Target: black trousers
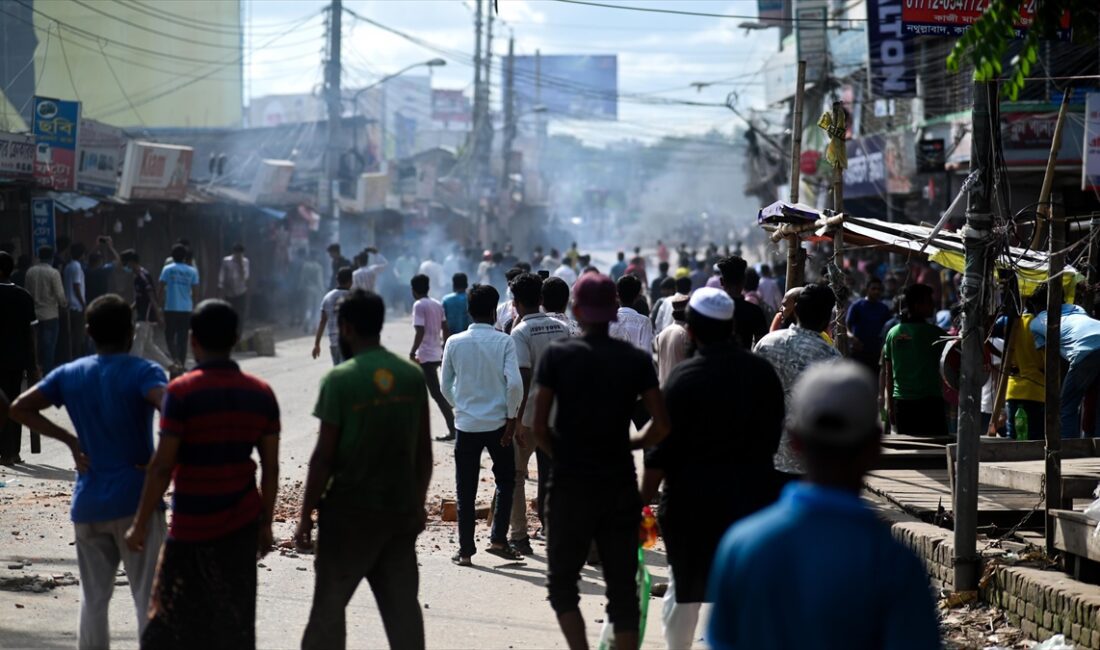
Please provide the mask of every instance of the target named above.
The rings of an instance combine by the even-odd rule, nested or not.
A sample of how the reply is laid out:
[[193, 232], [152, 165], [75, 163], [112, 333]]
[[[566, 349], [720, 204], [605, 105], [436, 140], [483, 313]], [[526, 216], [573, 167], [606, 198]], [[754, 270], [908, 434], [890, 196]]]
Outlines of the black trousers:
[[549, 600], [557, 615], [579, 611], [579, 574], [589, 555], [590, 545], [594, 542], [599, 554], [606, 586], [607, 614], [616, 632], [638, 631], [640, 614], [636, 583], [638, 543], [641, 507], [640, 495], [632, 477], [628, 480], [561, 480], [556, 477], [550, 482], [546, 513], [549, 534], [547, 543]]
[[186, 360], [189, 344], [189, 329], [191, 313], [180, 311], [164, 311], [166, 342], [170, 356], [182, 366]]
[[[21, 425], [12, 418], [7, 418], [0, 427], [0, 457], [14, 457], [19, 455], [21, 448]], [[0, 367], [0, 389], [11, 403], [20, 395], [25, 370], [11, 367], [5, 365]]]
[[948, 436], [946, 413], [946, 404], [942, 397], [929, 397], [918, 399], [904, 399], [894, 398], [894, 416], [897, 433], [901, 435], [926, 436]]
[[439, 379], [439, 370], [442, 362], [427, 362], [420, 364], [424, 375], [429, 394], [436, 403], [440, 410], [445, 420], [450, 435], [454, 435], [456, 431], [454, 423], [453, 410], [442, 394]]

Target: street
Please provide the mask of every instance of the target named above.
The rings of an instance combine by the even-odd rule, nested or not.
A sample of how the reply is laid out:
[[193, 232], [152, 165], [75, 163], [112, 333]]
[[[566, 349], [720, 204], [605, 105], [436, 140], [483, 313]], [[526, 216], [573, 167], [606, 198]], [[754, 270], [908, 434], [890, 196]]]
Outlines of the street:
[[[30, 455], [25, 430], [23, 456], [29, 463], [0, 471], [0, 622], [0, 648], [71, 647], [75, 645], [81, 589], [74, 583], [51, 588], [51, 577], [78, 573], [68, 510], [73, 479], [72, 460], [66, 447], [44, 438], [41, 454]], [[545, 544], [534, 541], [535, 555], [522, 564], [509, 563], [479, 551], [471, 568], [456, 568], [449, 559], [456, 546], [456, 524], [439, 520], [440, 499], [454, 497], [453, 443], [433, 443], [435, 466], [429, 504], [429, 528], [419, 537], [420, 587], [428, 647], [444, 648], [565, 648], [554, 614], [545, 598]], [[279, 342], [276, 357], [242, 357], [242, 368], [270, 382], [279, 400], [282, 422], [280, 457], [281, 488], [275, 527], [276, 543], [290, 539], [297, 519], [297, 497], [306, 476], [308, 462], [318, 427], [311, 414], [320, 378], [330, 366], [327, 353], [315, 361], [310, 358], [312, 336]], [[259, 648], [297, 648], [307, 621], [312, 598], [313, 572], [311, 557], [281, 547], [260, 562], [256, 633]], [[386, 647], [386, 639], [371, 592], [364, 582], [347, 610], [348, 648]], [[136, 624], [125, 576], [120, 575], [112, 602], [111, 627], [115, 648], [137, 648]], [[602, 579], [598, 568], [584, 568], [581, 605], [590, 641], [594, 647], [605, 617]], [[407, 317], [388, 321], [383, 331], [383, 345], [404, 356], [411, 345], [413, 330]], [[651, 599], [644, 647], [664, 647], [660, 625], [660, 599]], [[646, 555], [655, 583], [668, 582], [664, 556], [660, 546]], [[477, 504], [488, 504], [494, 487], [485, 456]], [[431, 408], [433, 436], [445, 430], [443, 418], [433, 404]], [[478, 549], [488, 544], [488, 530], [484, 520], [478, 521]], [[528, 500], [534, 498], [536, 474], [533, 461], [527, 487]], [[51, 410], [47, 415], [64, 426], [70, 425], [63, 411]], [[42, 592], [17, 590], [28, 581]]]

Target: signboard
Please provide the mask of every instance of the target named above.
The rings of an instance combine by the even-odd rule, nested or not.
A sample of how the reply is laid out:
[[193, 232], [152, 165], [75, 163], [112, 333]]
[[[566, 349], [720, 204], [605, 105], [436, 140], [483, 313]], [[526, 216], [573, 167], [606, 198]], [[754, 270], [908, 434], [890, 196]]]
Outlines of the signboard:
[[34, 175], [35, 145], [33, 136], [0, 132], [0, 176], [13, 177], [29, 177]]
[[827, 0], [799, 0], [795, 8], [797, 49], [798, 59], [806, 62], [806, 81], [811, 84], [826, 78], [826, 63], [828, 59], [828, 44], [826, 36], [826, 20], [828, 16]]
[[249, 198], [252, 203], [258, 203], [268, 201], [276, 202], [282, 199], [286, 194], [295, 169], [295, 163], [291, 161], [281, 160], [263, 159], [250, 188]]
[[161, 199], [180, 200], [185, 196], [192, 163], [193, 151], [191, 147], [138, 141], [130, 141], [127, 146], [118, 196], [125, 199]]
[[915, 147], [910, 133], [891, 133], [847, 140], [848, 168], [844, 170], [844, 194], [846, 198], [884, 197], [888, 194], [906, 194], [913, 191], [913, 177], [915, 173]]
[[784, 0], [757, 0], [758, 8], [758, 20], [761, 22], [766, 22], [769, 20], [782, 20], [784, 17]]
[[75, 189], [75, 169], [78, 129], [80, 117], [80, 103], [35, 96], [33, 104], [33, 131], [36, 141], [36, 151], [34, 175], [40, 185], [51, 189], [68, 191]]
[[917, 171], [921, 173], [943, 173], [945, 164], [945, 142], [942, 138], [917, 141]]
[[1084, 131], [1082, 177], [1082, 190], [1100, 190], [1100, 93], [1088, 93], [1086, 100], [1086, 107]]
[[916, 76], [915, 64], [917, 60], [910, 36], [902, 27], [903, 0], [868, 0], [868, 18], [867, 35], [871, 94], [876, 97], [914, 97], [916, 93]]
[[[919, 35], [932, 35], [959, 36], [978, 20], [991, 3], [991, 0], [905, 0], [902, 9], [902, 20], [906, 32]], [[1034, 23], [1037, 0], [1025, 0], [1019, 4], [1020, 21], [1015, 24], [1018, 38]], [[1062, 18], [1061, 25], [1062, 37], [1067, 36], [1069, 25], [1069, 17], [1066, 13]]]
[[31, 232], [32, 246], [35, 256], [41, 247], [45, 246], [56, 247], [56, 230], [54, 204], [53, 199], [43, 198], [31, 198]]
[[122, 130], [93, 120], [80, 119], [76, 171], [76, 186], [78, 191], [105, 196], [113, 195], [116, 191], [124, 157], [126, 140]]
[[440, 89], [432, 89], [432, 120], [448, 124], [467, 125], [471, 120], [471, 107], [469, 99], [465, 96], [462, 90]]
[[520, 115], [530, 112], [537, 105], [545, 106], [552, 115], [585, 119], [617, 119], [618, 72], [616, 55], [545, 55], [541, 56], [514, 56], [515, 87], [517, 110]]

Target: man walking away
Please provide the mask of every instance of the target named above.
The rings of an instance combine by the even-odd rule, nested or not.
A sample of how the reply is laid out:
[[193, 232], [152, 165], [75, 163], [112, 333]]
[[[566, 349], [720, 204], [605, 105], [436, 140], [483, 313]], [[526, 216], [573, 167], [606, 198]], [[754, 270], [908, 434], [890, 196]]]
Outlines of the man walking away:
[[320, 263], [308, 254], [305, 248], [298, 250], [302, 260], [298, 282], [298, 291], [301, 302], [298, 308], [304, 313], [303, 324], [304, 331], [309, 332], [315, 330], [316, 306], [324, 295], [326, 286], [323, 276], [323, 269]]
[[651, 303], [655, 305], [658, 299], [667, 295], [671, 295], [671, 291], [667, 294], [662, 291], [662, 284], [666, 279], [670, 279], [669, 272], [669, 262], [666, 260], [659, 262], [658, 268], [658, 275], [651, 281], [649, 289], [649, 298]]
[[690, 296], [692, 292], [691, 280], [687, 277], [680, 277], [674, 280], [675, 286], [675, 293], [667, 299], [661, 301], [659, 308], [655, 308], [654, 331], [658, 334], [674, 323], [673, 315], [674, 301], [679, 298], [682, 308], [686, 307], [686, 301]]
[[[927, 321], [935, 311], [932, 288], [922, 284], [914, 284], [904, 290], [905, 307], [900, 323], [892, 328], [885, 338], [882, 372], [886, 389], [887, 410], [899, 435], [946, 436], [948, 431], [939, 365], [945, 331]], [[1039, 316], [1031, 323], [1034, 332]]]
[[380, 339], [386, 307], [378, 295], [355, 290], [342, 301], [338, 309], [339, 342], [349, 360], [324, 376], [314, 413], [320, 421], [320, 434], [310, 462], [296, 538], [299, 547], [310, 547], [314, 510], [319, 510], [313, 603], [302, 643], [304, 650], [342, 650], [346, 644], [345, 608], [364, 577], [374, 593], [390, 647], [417, 650], [425, 647], [423, 620], [417, 597], [419, 581], [415, 542], [425, 523], [425, 504], [433, 467], [427, 398], [422, 373], [417, 367], [382, 347]]
[[[761, 647], [788, 648], [919, 650], [941, 648], [939, 624], [924, 564], [892, 536], [891, 531], [859, 497], [864, 473], [874, 467], [880, 450], [880, 431], [875, 403], [876, 385], [869, 371], [855, 362], [841, 361], [812, 367], [799, 379], [790, 402], [789, 427], [807, 469], [807, 481], [788, 485], [778, 503], [736, 524], [724, 537], [716, 555], [707, 593], [714, 604], [707, 635], [708, 646], [720, 650]], [[807, 540], [811, 540], [816, 552], [805, 554]], [[798, 603], [798, 607], [776, 605]]]
[[[668, 421], [651, 357], [629, 344], [609, 337], [609, 325], [616, 317], [616, 285], [609, 277], [596, 273], [584, 274], [573, 288], [573, 311], [585, 335], [551, 343], [537, 365], [534, 436], [551, 458], [551, 476], [547, 504], [549, 599], [570, 649], [588, 648], [584, 622], [579, 609], [578, 581], [593, 541], [598, 551], [607, 588], [607, 615], [615, 630], [615, 647], [620, 650], [637, 648], [640, 617], [636, 583], [638, 540], [641, 507], [632, 449], [651, 447], [668, 434]], [[631, 439], [628, 427], [639, 395], [653, 419], [637, 439]], [[551, 406], [556, 402], [557, 414], [551, 423]]]
[[684, 295], [670, 298], [671, 309], [673, 323], [658, 334], [654, 343], [656, 353], [659, 384], [663, 387], [676, 366], [688, 358], [691, 345], [691, 338], [686, 325], [686, 311], [691, 297]]
[[482, 451], [488, 448], [496, 485], [491, 543], [486, 552], [509, 560], [520, 561], [524, 557], [508, 545], [507, 537], [515, 479], [515, 460], [512, 446], [517, 414], [523, 394], [523, 385], [517, 362], [516, 347], [512, 338], [494, 329], [495, 309], [500, 297], [496, 289], [488, 285], [478, 285], [469, 290], [469, 311], [473, 322], [466, 332], [450, 337], [444, 351], [442, 367], [442, 392], [447, 401], [455, 408], [457, 436], [455, 447], [456, 482], [459, 548], [452, 561], [461, 566], [469, 566], [476, 551], [474, 535], [475, 521], [475, 504]]
[[[8, 252], [0, 252], [0, 311], [4, 316], [0, 320], [0, 392], [7, 395], [16, 396], [20, 394], [24, 377], [32, 384], [38, 379], [38, 366], [35, 356], [34, 326], [36, 321], [34, 301], [26, 290], [15, 285], [10, 279], [15, 266], [15, 259]], [[14, 419], [0, 418], [0, 465], [9, 466], [24, 462], [20, 456], [22, 426]]]
[[612, 338], [628, 342], [641, 351], [651, 355], [653, 348], [653, 326], [648, 317], [639, 313], [632, 307], [642, 291], [642, 285], [639, 279], [633, 275], [627, 274], [620, 278], [616, 284], [619, 306], [616, 319], [610, 324], [609, 333]]
[[468, 287], [468, 279], [466, 273], [454, 273], [452, 280], [452, 293], [447, 294], [442, 302], [449, 335], [457, 334], [465, 331], [469, 326], [470, 322], [466, 292]]
[[[578, 336], [582, 333], [576, 322], [565, 313], [569, 303], [570, 289], [560, 278], [549, 277], [543, 280], [542, 296], [543, 310], [549, 317], [566, 325], [571, 336]], [[534, 404], [532, 400], [531, 409]]]
[[553, 341], [569, 338], [571, 334], [567, 325], [538, 310], [543, 297], [544, 283], [538, 275], [526, 273], [513, 280], [511, 287], [520, 320], [512, 330], [511, 337], [515, 344], [517, 361], [523, 385], [523, 396], [518, 413], [522, 436], [517, 437], [514, 445], [516, 467], [514, 492], [511, 515], [510, 538], [512, 546], [525, 555], [533, 554], [528, 533], [526, 486], [527, 472], [531, 454], [535, 453], [538, 473], [537, 512], [541, 522], [543, 515], [544, 493], [549, 464], [544, 452], [537, 449], [531, 430], [534, 423], [534, 395], [537, 389], [531, 384], [534, 371], [543, 354]]
[[731, 256], [720, 259], [717, 263], [722, 288], [733, 298], [735, 305], [735, 332], [741, 345], [749, 350], [767, 334], [767, 323], [763, 311], [760, 307], [749, 302], [743, 297], [743, 290], [747, 268], [747, 263], [743, 258], [736, 256]]
[[174, 374], [183, 371], [181, 367], [159, 348], [155, 340], [155, 328], [162, 316], [154, 285], [150, 274], [140, 263], [138, 254], [131, 248], [121, 254], [120, 259], [124, 268], [133, 275], [134, 302], [132, 306], [135, 314], [134, 341], [130, 352], [135, 356], [148, 359], [157, 363]]
[[63, 278], [68, 306], [67, 321], [67, 328], [69, 348], [67, 352], [69, 360], [75, 360], [87, 354], [87, 342], [85, 328], [85, 310], [86, 306], [85, 277], [82, 262], [85, 252], [85, 246], [78, 242], [71, 245], [70, 250], [71, 259], [64, 268]]
[[367, 247], [362, 254], [362, 264], [353, 273], [353, 288], [376, 293], [376, 288], [378, 277], [389, 265], [388, 261], [375, 247]]
[[[273, 546], [272, 521], [278, 486], [278, 436], [280, 429], [279, 408], [273, 391], [264, 381], [241, 371], [230, 355], [240, 330], [238, 314], [227, 302], [207, 299], [197, 307], [191, 320], [191, 345], [197, 368], [170, 383], [165, 391], [160, 440], [149, 466], [138, 512], [125, 539], [131, 551], [144, 551], [150, 517], [158, 510], [170, 481], [174, 481], [172, 522], [158, 568], [151, 600], [149, 623], [140, 640], [144, 648], [254, 648], [257, 577], [256, 558], [265, 556]], [[262, 483], [258, 492], [252, 451], [257, 450], [262, 470]]]
[[60, 326], [60, 315], [67, 306], [67, 301], [60, 273], [52, 265], [54, 254], [52, 247], [44, 246], [38, 250], [38, 262], [27, 271], [25, 279], [25, 288], [34, 300], [37, 321], [36, 330], [37, 360], [42, 372], [47, 373], [53, 370], [57, 351]]
[[882, 281], [872, 276], [867, 283], [864, 297], [856, 301], [849, 307], [846, 318], [847, 328], [850, 333], [854, 350], [852, 357], [869, 368], [874, 375], [878, 374], [883, 341], [881, 337], [881, 330], [892, 315], [888, 306], [881, 300], [883, 289]]
[[610, 267], [610, 276], [612, 280], [617, 282], [625, 273], [628, 265], [625, 259], [625, 254], [622, 250], [616, 253], [617, 262]]
[[[78, 648], [109, 648], [108, 609], [119, 563], [123, 563], [134, 602], [140, 635], [146, 627], [149, 599], [157, 560], [165, 533], [165, 517], [160, 507], [149, 515], [143, 552], [129, 551], [124, 538], [136, 512], [145, 478], [143, 468], [153, 455], [152, 421], [154, 408], [160, 408], [166, 380], [163, 370], [151, 362], [128, 354], [133, 338], [131, 307], [117, 295], [107, 294], [88, 305], [87, 328], [97, 353], [60, 366], [15, 401], [11, 408], [11, 416], [29, 428], [60, 441], [70, 448], [78, 472], [71, 509], [82, 594]], [[64, 405], [76, 431], [75, 436], [40, 414], [45, 408]]]
[[[805, 286], [798, 296], [795, 308], [796, 322], [790, 328], [770, 333], [761, 339], [752, 351], [770, 362], [781, 380], [788, 404], [792, 389], [802, 373], [813, 364], [838, 358], [840, 353], [825, 341], [822, 334], [831, 321], [835, 298], [831, 289], [820, 283]], [[778, 480], [781, 485], [798, 478], [805, 471], [798, 457], [791, 446], [788, 433], [784, 432], [774, 462]]]
[[[734, 522], [772, 503], [776, 498], [772, 460], [780, 440], [784, 415], [783, 389], [780, 380], [768, 362], [743, 350], [732, 341], [734, 302], [723, 290], [705, 287], [692, 294], [686, 316], [687, 328], [699, 354], [675, 367], [663, 389], [671, 428], [669, 436], [646, 454], [642, 493], [643, 503], [650, 503], [663, 479], [659, 511], [660, 525], [671, 567], [670, 588], [664, 602], [664, 629], [667, 646], [674, 650], [691, 647], [701, 605], [706, 599], [706, 585], [715, 551], [723, 534]], [[713, 427], [711, 406], [720, 403], [740, 415], [729, 427]], [[665, 331], [683, 329], [679, 324]]]
[[761, 264], [759, 273], [760, 275], [758, 290], [764, 302], [770, 309], [774, 313], [780, 309], [783, 294], [779, 286], [778, 280], [774, 277], [770, 265], [766, 264]]
[[321, 339], [324, 332], [328, 334], [330, 354], [334, 367], [346, 360], [343, 356], [339, 342], [339, 334], [337, 314], [339, 304], [350, 292], [353, 280], [353, 270], [349, 267], [344, 267], [337, 272], [337, 287], [327, 293], [321, 303], [319, 320], [315, 334], [315, 344], [312, 351], [312, 358], [317, 359], [321, 353]]
[[199, 274], [195, 267], [185, 263], [189, 251], [183, 244], [175, 244], [172, 249], [172, 262], [163, 268], [159, 279], [162, 304], [165, 320], [165, 334], [169, 352], [178, 365], [185, 367], [188, 347], [188, 332], [192, 310], [198, 299]]
[[415, 300], [412, 313], [415, 336], [409, 358], [421, 366], [429, 393], [441, 411], [448, 429], [448, 434], [435, 438], [440, 441], [455, 440], [455, 428], [454, 417], [451, 405], [440, 389], [439, 370], [443, 357], [443, 341], [447, 326], [442, 305], [437, 301], [429, 296], [430, 282], [428, 275], [419, 274], [410, 281], [413, 296]]
[[116, 269], [120, 263], [120, 257], [114, 248], [110, 236], [99, 236], [97, 243], [97, 249], [88, 254], [88, 268], [86, 274], [86, 298], [89, 303], [100, 296], [110, 293], [115, 293], [113, 280]]
[[[1061, 309], [1060, 354], [1070, 365], [1063, 380], [1061, 396], [1061, 434], [1063, 438], [1080, 438], [1084, 432], [1085, 437], [1096, 437], [1100, 422], [1100, 409], [1096, 409], [1095, 421], [1082, 422], [1083, 417], [1079, 410], [1085, 394], [1093, 387], [1100, 374], [1100, 322], [1090, 317], [1084, 309], [1076, 305], [1063, 304]], [[1031, 321], [1029, 327], [1038, 349], [1044, 349], [1046, 344], [1047, 313], [1044, 309]]]
[[242, 325], [248, 318], [248, 292], [250, 277], [250, 260], [244, 256], [245, 249], [242, 244], [237, 243], [232, 246], [232, 254], [223, 258], [219, 269], [218, 286], [219, 294], [231, 305], [238, 316]]

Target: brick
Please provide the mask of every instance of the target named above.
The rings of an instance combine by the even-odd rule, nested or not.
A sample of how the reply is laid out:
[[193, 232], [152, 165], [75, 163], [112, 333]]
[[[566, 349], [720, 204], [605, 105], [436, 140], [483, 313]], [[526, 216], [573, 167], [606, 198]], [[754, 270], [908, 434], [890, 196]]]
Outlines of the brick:
[[1082, 636], [1082, 626], [1078, 623], [1073, 623], [1072, 628], [1070, 636], [1073, 641], [1079, 640]]
[[1053, 621], [1054, 617], [1050, 610], [1046, 610], [1048, 611], [1043, 612], [1042, 619], [1042, 625], [1044, 628], [1051, 629], [1053, 628]]
[[1034, 621], [1038, 621], [1035, 605], [1031, 602], [1027, 602], [1025, 606], [1025, 615], [1027, 619]]
[[1030, 638], [1037, 638], [1038, 630], [1034, 622], [1026, 619], [1021, 619], [1020, 628], [1024, 633], [1024, 634]]

